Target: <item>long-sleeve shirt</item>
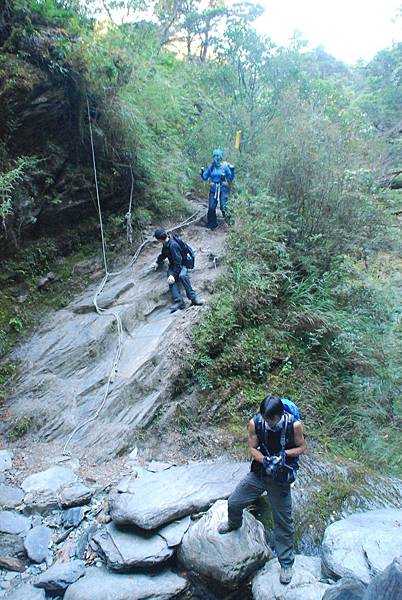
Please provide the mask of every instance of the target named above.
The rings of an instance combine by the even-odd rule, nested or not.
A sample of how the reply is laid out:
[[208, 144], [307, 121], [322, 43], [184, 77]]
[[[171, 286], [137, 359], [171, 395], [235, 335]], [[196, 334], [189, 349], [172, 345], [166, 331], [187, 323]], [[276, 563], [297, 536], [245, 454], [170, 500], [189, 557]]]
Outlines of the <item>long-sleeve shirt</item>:
[[234, 178], [234, 173], [227, 163], [222, 163], [219, 167], [213, 162], [204, 170], [201, 176], [204, 181], [208, 181], [210, 179], [212, 184], [215, 185], [219, 183], [222, 185], [227, 186]]
[[163, 244], [162, 250], [157, 259], [157, 263], [160, 264], [166, 259], [168, 259], [170, 269], [178, 276], [183, 265], [183, 259], [180, 247], [178, 243], [174, 238], [170, 238], [168, 242]]

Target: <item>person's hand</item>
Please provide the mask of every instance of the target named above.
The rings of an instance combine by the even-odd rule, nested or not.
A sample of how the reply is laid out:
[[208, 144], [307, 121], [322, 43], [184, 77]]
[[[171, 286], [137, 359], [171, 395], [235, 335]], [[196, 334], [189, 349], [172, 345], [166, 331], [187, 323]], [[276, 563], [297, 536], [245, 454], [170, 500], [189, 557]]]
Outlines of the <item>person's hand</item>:
[[273, 457], [269, 456], [264, 456], [263, 461], [263, 465], [265, 470], [269, 472], [272, 466], [273, 462]]
[[204, 173], [204, 169], [205, 171], [204, 167], [201, 167], [200, 170], [200, 175], [202, 176]]
[[175, 277], [173, 275], [169, 275], [167, 279], [167, 281], [169, 285], [173, 285], [175, 282]]
[[156, 261], [154, 261], [151, 266], [151, 270], [156, 271], [159, 267], [159, 263]]

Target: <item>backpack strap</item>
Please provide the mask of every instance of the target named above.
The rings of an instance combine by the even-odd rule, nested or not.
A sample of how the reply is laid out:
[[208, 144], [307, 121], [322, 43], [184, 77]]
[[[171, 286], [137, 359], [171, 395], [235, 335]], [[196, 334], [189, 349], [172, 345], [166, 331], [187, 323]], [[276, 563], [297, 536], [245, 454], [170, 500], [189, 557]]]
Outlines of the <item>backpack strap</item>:
[[284, 411], [284, 424], [281, 431], [280, 441], [281, 447], [281, 449], [282, 453], [285, 449], [288, 423], [288, 416]]

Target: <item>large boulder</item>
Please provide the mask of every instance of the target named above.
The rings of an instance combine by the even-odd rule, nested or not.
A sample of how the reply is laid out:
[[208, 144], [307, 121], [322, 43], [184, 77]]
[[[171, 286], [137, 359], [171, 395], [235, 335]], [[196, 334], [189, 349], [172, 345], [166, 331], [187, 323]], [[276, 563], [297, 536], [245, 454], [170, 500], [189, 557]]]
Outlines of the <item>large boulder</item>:
[[4, 533], [15, 534], [19, 534], [27, 532], [31, 526], [31, 519], [17, 513], [10, 511], [0, 511], [0, 532]]
[[94, 568], [88, 568], [84, 577], [69, 587], [63, 600], [88, 600], [88, 590], [90, 590], [90, 600], [169, 600], [177, 597], [187, 588], [187, 581], [170, 571], [163, 571], [152, 575], [136, 574], [118, 574], [110, 573], [104, 569]]
[[109, 568], [118, 571], [125, 571], [134, 568], [149, 568], [170, 558], [174, 552], [174, 548], [180, 544], [183, 536], [190, 526], [190, 518], [186, 517], [180, 521], [171, 523], [152, 533], [136, 528], [120, 526], [111, 523], [99, 530], [92, 538], [97, 545], [101, 554], [105, 558]]
[[54, 466], [46, 470], [30, 475], [22, 483], [22, 487], [25, 493], [32, 492], [30, 493], [38, 492], [51, 491], [55, 493], [59, 492], [62, 488], [72, 483], [77, 481], [77, 475], [71, 470], [65, 467], [59, 466]]
[[21, 503], [24, 495], [23, 491], [19, 488], [14, 486], [10, 486], [5, 484], [0, 484], [0, 507], [11, 508], [15, 507]]
[[152, 567], [166, 560], [172, 556], [174, 552], [174, 548], [169, 548], [165, 539], [161, 536], [157, 534], [149, 534], [130, 528], [119, 528], [111, 522], [94, 535], [93, 540], [98, 545], [101, 555], [106, 558], [107, 565], [110, 569], [118, 571], [126, 571], [136, 568]]
[[328, 575], [336, 579], [343, 577], [355, 577], [367, 585], [373, 576], [383, 571], [396, 556], [402, 555], [402, 510], [396, 509], [381, 509], [378, 510], [355, 514], [332, 524], [326, 529], [322, 545], [322, 554], [323, 568]]
[[191, 526], [183, 538], [182, 543], [178, 550], [178, 558], [187, 570], [195, 572], [209, 579], [213, 579], [227, 587], [235, 587], [244, 579], [263, 565], [272, 555], [265, 538], [264, 526], [245, 510], [241, 529], [223, 535], [218, 533], [218, 525], [227, 520], [227, 501], [219, 499], [202, 518]]
[[363, 600], [364, 595], [366, 590], [366, 586], [358, 580], [351, 578], [341, 578], [336, 584], [332, 585], [325, 593], [322, 600]]
[[402, 600], [402, 555], [398, 558], [395, 558], [393, 562], [381, 573], [374, 578], [370, 584], [362, 600]]
[[27, 554], [31, 561], [38, 563], [44, 562], [48, 555], [49, 550], [48, 549], [52, 533], [48, 527], [40, 525], [31, 529], [28, 533], [24, 541], [24, 546], [26, 550]]
[[54, 565], [37, 577], [33, 586], [44, 589], [51, 594], [63, 594], [67, 588], [85, 574], [85, 569], [84, 564], [80, 559]]
[[24, 502], [26, 512], [31, 513], [37, 512], [45, 514], [59, 507], [59, 493], [66, 487], [73, 483], [76, 483], [78, 479], [76, 474], [71, 470], [65, 467], [59, 466], [54, 466], [46, 470], [29, 476], [22, 483], [22, 487], [25, 493]]
[[127, 492], [115, 494], [111, 500], [111, 515], [114, 522], [118, 524], [133, 524], [145, 529], [153, 529], [183, 516], [197, 512], [209, 506], [218, 499], [227, 498], [241, 479], [249, 470], [249, 463], [222, 463], [197, 463], [175, 467], [158, 473], [148, 473], [142, 478], [132, 480]]
[[321, 562], [319, 558], [300, 555], [296, 555], [295, 562], [293, 568], [293, 576], [290, 584], [284, 586], [279, 582], [280, 564], [276, 559], [268, 562], [265, 566], [253, 579], [252, 590], [254, 600], [321, 600], [330, 586], [320, 581], [321, 577]]
[[79, 506], [86, 504], [90, 501], [93, 495], [93, 490], [89, 488], [80, 482], [74, 482], [62, 488], [62, 489], [59, 493], [58, 497], [60, 505], [64, 508], [67, 508]]

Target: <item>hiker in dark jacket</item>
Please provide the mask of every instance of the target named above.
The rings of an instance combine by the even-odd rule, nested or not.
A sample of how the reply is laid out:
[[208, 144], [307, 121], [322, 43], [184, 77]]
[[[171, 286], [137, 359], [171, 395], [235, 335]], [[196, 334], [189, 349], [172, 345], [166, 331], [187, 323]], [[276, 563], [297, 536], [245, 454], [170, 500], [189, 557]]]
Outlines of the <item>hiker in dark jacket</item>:
[[173, 304], [170, 309], [171, 313], [180, 309], [184, 309], [186, 305], [181, 293], [179, 285], [181, 283], [192, 306], [202, 305], [203, 301], [198, 298], [195, 291], [192, 287], [189, 275], [188, 270], [184, 264], [182, 251], [180, 246], [176, 239], [168, 234], [164, 228], [157, 228], [154, 235], [155, 238], [162, 243], [162, 249], [153, 266], [156, 271], [167, 258], [169, 263], [167, 274], [167, 280], [171, 292]]
[[284, 410], [284, 405], [279, 397], [268, 395], [261, 404], [259, 413], [248, 424], [248, 442], [252, 457], [251, 472], [245, 476], [228, 499], [228, 521], [220, 524], [218, 528], [219, 533], [224, 534], [241, 527], [243, 509], [254, 502], [265, 490], [271, 505], [274, 524], [275, 547], [281, 568], [280, 579], [282, 584], [289, 584], [292, 578], [292, 566], [294, 562], [294, 528], [292, 515], [291, 484], [295, 479], [298, 466], [298, 457], [306, 451], [302, 423]]

